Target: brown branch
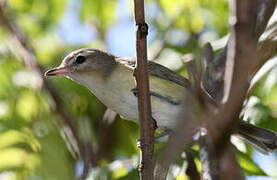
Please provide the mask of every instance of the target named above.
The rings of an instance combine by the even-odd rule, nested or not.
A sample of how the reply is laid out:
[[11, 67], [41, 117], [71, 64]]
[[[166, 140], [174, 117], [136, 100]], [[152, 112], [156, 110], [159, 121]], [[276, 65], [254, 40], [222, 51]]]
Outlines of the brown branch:
[[[255, 3], [251, 2], [250, 4], [243, 0], [243, 4], [238, 2], [231, 5], [236, 6], [232, 8], [231, 20], [233, 18], [232, 30], [228, 48], [226, 64], [225, 70], [224, 87], [223, 101], [227, 101], [227, 99], [233, 98], [232, 95], [237, 94], [241, 91], [238, 89], [238, 85], [247, 83], [246, 77], [250, 74], [249, 70], [252, 69], [252, 63], [249, 63], [249, 60], [254, 61], [256, 58], [252, 55], [255, 55], [256, 49], [256, 43], [254, 37], [255, 7]], [[239, 82], [238, 78], [239, 79], [243, 80], [243, 82]], [[244, 96], [245, 92], [240, 96]], [[250, 59], [244, 59], [248, 57]]]
[[[205, 79], [203, 80], [203, 84], [206, 91], [218, 102], [220, 102], [223, 96], [224, 77], [226, 58], [227, 60], [227, 51], [228, 45], [230, 41], [229, 37], [228, 43], [223, 49], [219, 55], [212, 59], [207, 65], [208, 66], [205, 73]], [[270, 18], [273, 13], [276, 6], [277, 1], [275, 0], [255, 0], [257, 1], [253, 1], [253, 3], [257, 2], [254, 9], [255, 9], [256, 20], [254, 29], [256, 30], [254, 32], [255, 40], [259, 39], [260, 35], [263, 33]]]
[[[257, 62], [256, 51], [256, 40], [254, 35], [255, 15], [255, 4], [252, 0], [238, 1], [233, 1], [232, 8], [231, 18], [233, 21], [231, 35], [227, 50], [227, 57], [225, 71], [223, 101], [223, 105], [219, 107], [219, 113], [211, 116], [205, 123], [208, 130], [208, 135], [210, 135], [215, 146], [216, 154], [218, 155], [219, 169], [219, 174], [220, 178], [223, 178], [223, 173], [225, 178], [232, 178], [243, 179], [238, 163], [236, 161], [234, 153], [230, 147], [229, 139], [231, 134], [236, 127], [239, 120], [239, 114], [241, 110], [243, 102], [246, 96], [249, 85], [249, 75], [252, 71], [255, 63]], [[210, 122], [212, 118], [214, 122]]]
[[[240, 50], [242, 49], [247, 52], [241, 57], [236, 56], [237, 61], [242, 58], [247, 61], [244, 65], [238, 64], [235, 66], [241, 68], [240, 71], [236, 70], [234, 77], [229, 76], [230, 79], [224, 82], [224, 73], [231, 69], [228, 65], [225, 72], [225, 62], [227, 58], [227, 50], [231, 50], [236, 47], [230, 47], [234, 42], [234, 35], [230, 37], [228, 44], [223, 50], [221, 54], [218, 57], [210, 59], [207, 63], [205, 75], [203, 81], [204, 87], [217, 102], [220, 102], [223, 96], [223, 92], [222, 90], [225, 83], [231, 82], [231, 78], [239, 84], [232, 84], [233, 87], [237, 87], [238, 92], [234, 92], [234, 89], [228, 91], [232, 93], [232, 96], [228, 98], [230, 101], [220, 110], [217, 116], [210, 112], [205, 121], [214, 119], [215, 123], [207, 121], [206, 124], [214, 127], [214, 130], [210, 129], [209, 132], [215, 132], [220, 138], [216, 141], [225, 141], [222, 139], [227, 139], [233, 128], [236, 122], [232, 122], [235, 119], [239, 120], [238, 116], [240, 112], [242, 104], [245, 98], [245, 95], [249, 86], [249, 80], [266, 61], [270, 56], [271, 58], [275, 52], [276, 55], [276, 46], [273, 42], [261, 43], [258, 54], [259, 58], [252, 58], [255, 53], [255, 42], [265, 29], [266, 25], [276, 6], [276, 0], [258, 0], [257, 6], [253, 7], [256, 4], [252, 1], [247, 6], [253, 6], [247, 10], [247, 7], [242, 7], [240, 4], [238, 8], [239, 21], [235, 28], [238, 32], [238, 24], [242, 24], [242, 13], [247, 13], [243, 15], [247, 19], [243, 23], [247, 26], [247, 21], [254, 31], [252, 35], [250, 34], [251, 30], [244, 27], [244, 32], [235, 38], [237, 46], [233, 55], [241, 53]], [[235, 161], [235, 157], [229, 141], [228, 140], [226, 145], [218, 149], [225, 149], [225, 151], [221, 151], [220, 156], [215, 159], [212, 155], [208, 158], [214, 162], [218, 161], [220, 166], [219, 175], [228, 173], [227, 174], [233, 175], [229, 179], [235, 179], [242, 178], [237, 162]], [[204, 167], [208, 167], [208, 169], [214, 169], [212, 164], [209, 164], [209, 161], [202, 161]], [[252, 16], [256, 16], [255, 21], [249, 19], [252, 13]], [[209, 156], [209, 149], [205, 153]], [[249, 38], [245, 42], [245, 38]], [[227, 120], [224, 126], [225, 121], [223, 119]], [[251, 50], [253, 54], [251, 57]], [[219, 127], [220, 122], [221, 120], [221, 124]]]
[[276, 27], [276, 32], [274, 34], [274, 38], [270, 37], [259, 43], [258, 48], [258, 57], [259, 61], [260, 62], [256, 63], [256, 67], [254, 67], [251, 78], [257, 73], [257, 72], [267, 61], [268, 60], [273, 57], [276, 56], [277, 52], [277, 42], [276, 38], [274, 41], [274, 39], [277, 35], [277, 29]]
[[0, 6], [0, 22], [3, 26], [6, 31], [11, 35], [11, 39], [13, 44], [13, 48], [11, 50], [14, 54], [18, 56], [23, 61], [25, 66], [31, 70], [37, 73], [42, 83], [42, 86], [46, 91], [51, 99], [53, 104], [51, 108], [53, 112], [59, 116], [61, 121], [58, 124], [62, 124], [64, 131], [76, 154], [80, 158], [84, 161], [85, 166], [83, 175], [82, 179], [86, 177], [88, 173], [87, 168], [94, 164], [94, 160], [90, 160], [92, 156], [93, 151], [92, 150], [91, 144], [87, 145], [82, 141], [75, 126], [74, 122], [69, 115], [69, 113], [65, 111], [61, 102], [61, 98], [51, 82], [47, 81], [44, 77], [44, 72], [42, 66], [38, 65], [35, 53], [27, 37], [19, 27], [16, 23], [9, 8], [5, 3], [5, 1], [1, 1]]
[[152, 180], [153, 178], [154, 160], [153, 156], [154, 152], [154, 138], [155, 124], [152, 119], [151, 114], [151, 107], [149, 93], [149, 84], [147, 62], [147, 41], [148, 27], [145, 22], [144, 9], [144, 0], [134, 0], [134, 5], [135, 19], [137, 27], [136, 38], [137, 66], [134, 74], [136, 79], [138, 91], [138, 105], [140, 124], [141, 144], [142, 156], [141, 154], [140, 175], [140, 179], [147, 179]]
[[[210, 111], [207, 112], [202, 121], [206, 122], [206, 126], [210, 128], [209, 132], [215, 132], [221, 134], [217, 137], [222, 137], [222, 134], [227, 135], [222, 138], [217, 139], [220, 143], [221, 141], [226, 142], [224, 147], [225, 151], [221, 152], [218, 157], [213, 156], [214, 153], [211, 153], [213, 148], [211, 143], [204, 143], [203, 145], [207, 147], [205, 151], [204, 147], [201, 151], [204, 150], [203, 152], [206, 153], [206, 161], [202, 161], [203, 165], [207, 170], [208, 178], [212, 179], [216, 179], [221, 175], [227, 173], [233, 175], [228, 178], [237, 177], [238, 179], [242, 178], [241, 172], [237, 163], [232, 149], [231, 148], [229, 141], [227, 141], [232, 130], [231, 130], [235, 126], [230, 126], [231, 128], [227, 131], [221, 131], [223, 126], [218, 127], [214, 128], [208, 126], [214, 126], [211, 120], [215, 118], [216, 124], [226, 118], [226, 114], [229, 118], [230, 117], [228, 125], [233, 119], [236, 115], [238, 120], [238, 113], [240, 112], [241, 106], [235, 106], [234, 103], [231, 103], [223, 108], [221, 110], [218, 114], [214, 114], [214, 112]], [[214, 59], [211, 54], [206, 60], [207, 64], [206, 75], [204, 81], [204, 85], [210, 94], [218, 101], [220, 101], [223, 94], [222, 90], [221, 90], [224, 84], [223, 77], [225, 70], [225, 63], [227, 50], [227, 46], [226, 46], [220, 56]], [[238, 104], [242, 104], [247, 88], [241, 88], [245, 90], [242, 93], [242, 98], [235, 98], [234, 102], [239, 99]], [[259, 23], [259, 26], [265, 26], [270, 16], [264, 17], [266, 18], [261, 18], [264, 23]], [[272, 13], [272, 6], [263, 6], [262, 10], [268, 11]], [[248, 68], [244, 66], [244, 69], [247, 73], [247, 68], [250, 72], [254, 70], [250, 67]], [[220, 165], [220, 171], [217, 172], [217, 166], [215, 166], [218, 162]], [[242, 41], [241, 45], [245, 43], [244, 47], [238, 47], [243, 49], [245, 48], [249, 41], [246, 43]], [[249, 72], [245, 78], [245, 82], [247, 82], [247, 77], [251, 77]], [[235, 96], [239, 96], [241, 92], [237, 92]], [[252, 64], [256, 64], [257, 60], [253, 59], [254, 63]], [[251, 56], [245, 59], [251, 59]], [[229, 126], [226, 124], [225, 128]], [[223, 125], [224, 121], [220, 124]], [[237, 72], [236, 75], [240, 75]], [[230, 161], [231, 163], [225, 163]], [[269, 54], [272, 55], [271, 51]], [[257, 31], [255, 35], [257, 36]], [[231, 41], [229, 39], [229, 44]], [[235, 79], [240, 79], [236, 77]], [[231, 107], [231, 109], [227, 108]], [[223, 166], [224, 163], [226, 164]], [[224, 113], [227, 112], [227, 114]]]
[[[233, 10], [232, 18], [235, 18], [235, 22], [232, 27], [232, 30], [230, 39], [228, 49], [225, 74], [225, 89], [223, 102], [224, 104], [219, 108], [221, 115], [225, 116], [225, 121], [221, 121], [222, 127], [225, 127], [222, 132], [231, 132], [234, 126], [234, 119], [236, 120], [240, 119], [238, 117], [249, 86], [249, 79], [248, 79], [250, 72], [252, 72], [254, 66], [257, 62], [256, 49], [256, 42], [254, 37], [253, 27], [255, 14], [254, 12], [255, 8], [255, 4], [250, 0], [243, 1], [236, 1]], [[221, 132], [217, 131], [217, 138], [221, 139]]]
[[[248, 82], [251, 73], [246, 73], [247, 76], [242, 78], [244, 79], [242, 84], [238, 83], [240, 86], [237, 88], [239, 92], [232, 92], [233, 100], [232, 100], [224, 105], [217, 108], [206, 109], [203, 115], [198, 122], [205, 122], [204, 125], [208, 131], [207, 136], [211, 136], [212, 142], [204, 144], [208, 146], [205, 153], [208, 160], [204, 162], [203, 166], [206, 166], [209, 172], [207, 172], [211, 179], [218, 179], [216, 178], [225, 179], [233, 179], [234, 176], [238, 179], [242, 179], [241, 171], [237, 162], [236, 162], [234, 153], [229, 140], [230, 134], [235, 127], [236, 122], [233, 122], [233, 119], [239, 119], [238, 117], [246, 92], [247, 88], [245, 86]], [[225, 69], [226, 56], [228, 48], [226, 46], [220, 56], [213, 58], [212, 53], [212, 49], [208, 53], [208, 57], [206, 57], [207, 65], [205, 73], [204, 86], [216, 101], [219, 102], [223, 94], [222, 88], [224, 84], [223, 80]], [[165, 179], [169, 165], [173, 160], [180, 149], [188, 146], [190, 141], [189, 134], [186, 130], [182, 129], [184, 124], [180, 123], [176, 131], [175, 136], [173, 135], [169, 142], [168, 147], [163, 154], [162, 159], [156, 169], [155, 174], [159, 175], [159, 179]], [[255, 49], [252, 42], [247, 41], [240, 44], [239, 48], [246, 49], [246, 44], [250, 43], [250, 49]], [[271, 7], [266, 5], [261, 8], [258, 5], [257, 9], [273, 12]], [[265, 26], [270, 17], [262, 18], [265, 23], [259, 23], [259, 26]], [[185, 122], [197, 123], [193, 117], [187, 118]], [[247, 54], [242, 56], [249, 61], [253, 55], [248, 57], [249, 53], [247, 49]], [[244, 67], [243, 71], [253, 71], [252, 67]], [[253, 68], [257, 62], [257, 59], [253, 59]], [[247, 38], [250, 35], [248, 30]], [[217, 148], [213, 151], [213, 146]], [[211, 102], [207, 102], [203, 104], [208, 104]], [[232, 42], [230, 38], [229, 43]], [[234, 80], [240, 79], [239, 77]], [[255, 41], [258, 38], [254, 38]], [[243, 57], [237, 57], [238, 59]], [[239, 75], [237, 72], [236, 76]], [[225, 175], [224, 178], [221, 176]]]

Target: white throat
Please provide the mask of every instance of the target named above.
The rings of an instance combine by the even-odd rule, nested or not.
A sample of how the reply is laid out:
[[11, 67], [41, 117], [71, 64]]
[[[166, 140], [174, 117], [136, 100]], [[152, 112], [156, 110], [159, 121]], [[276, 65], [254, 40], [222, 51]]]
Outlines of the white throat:
[[136, 121], [138, 120], [137, 99], [134, 95], [131, 90], [136, 87], [135, 81], [132, 70], [125, 67], [119, 66], [115, 68], [113, 72], [110, 74], [108, 78], [100, 77], [100, 75], [94, 72], [79, 74], [70, 75], [69, 78], [83, 85], [89, 89], [99, 100], [109, 108], [118, 113], [122, 116], [127, 119]]

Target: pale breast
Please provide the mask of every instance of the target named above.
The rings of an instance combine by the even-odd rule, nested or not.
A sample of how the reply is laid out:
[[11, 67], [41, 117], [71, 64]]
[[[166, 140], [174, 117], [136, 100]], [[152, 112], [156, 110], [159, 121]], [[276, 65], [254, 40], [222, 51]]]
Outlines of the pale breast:
[[[124, 67], [118, 67], [124, 69], [118, 69], [113, 72], [109, 77], [105, 79], [97, 78], [92, 74], [88, 76], [80, 78], [76, 77], [80, 83], [89, 88], [96, 97], [104, 104], [109, 108], [116, 112], [123, 117], [128, 120], [132, 120], [138, 123], [138, 117], [137, 98], [131, 90], [136, 87], [135, 80], [133, 76], [133, 71]], [[177, 116], [183, 109], [182, 102], [183, 88], [175, 83], [169, 82], [160, 79], [156, 77], [150, 77], [150, 90], [165, 96], [170, 96], [181, 102], [178, 105], [170, 103], [160, 98], [151, 95], [152, 117], [156, 120], [158, 127], [166, 127], [172, 129], [176, 124], [176, 120]], [[86, 82], [90, 81], [90, 83]]]

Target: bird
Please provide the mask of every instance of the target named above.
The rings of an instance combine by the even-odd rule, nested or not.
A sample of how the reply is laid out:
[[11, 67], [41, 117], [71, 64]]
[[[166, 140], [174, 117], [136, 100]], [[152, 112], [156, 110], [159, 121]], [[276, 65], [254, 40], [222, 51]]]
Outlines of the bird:
[[[119, 57], [101, 50], [90, 48], [83, 48], [71, 52], [63, 59], [61, 64], [57, 67], [49, 70], [45, 72], [45, 76], [64, 76], [86, 87], [106, 106], [117, 113], [125, 119], [138, 123], [139, 119], [137, 101], [138, 90], [136, 88], [136, 82], [133, 76], [135, 70], [136, 58], [128, 57]], [[152, 61], [147, 62], [149, 78], [149, 93], [151, 100], [151, 106], [152, 116], [156, 123], [157, 127], [165, 132], [174, 131], [178, 125], [177, 121], [181, 118], [177, 114], [182, 114], [182, 119], [186, 119], [186, 114], [192, 109], [187, 107], [194, 106], [193, 102], [187, 102], [185, 97], [192, 97], [191, 84], [189, 80], [166, 67]], [[266, 129], [241, 121], [238, 126], [236, 134], [244, 139], [262, 153], [266, 154], [277, 150], [277, 133], [273, 131]]]

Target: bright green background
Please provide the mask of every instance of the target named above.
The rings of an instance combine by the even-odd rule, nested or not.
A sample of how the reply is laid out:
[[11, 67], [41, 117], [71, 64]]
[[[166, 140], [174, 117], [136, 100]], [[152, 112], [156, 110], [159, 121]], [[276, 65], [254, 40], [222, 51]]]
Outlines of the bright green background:
[[[33, 72], [25, 68], [20, 60], [11, 53], [10, 49], [15, 48], [11, 43], [9, 34], [0, 26], [0, 179], [24, 179], [69, 180], [74, 178], [80, 167], [70, 152], [57, 123], [59, 117], [50, 110], [51, 102], [45, 90], [40, 88], [40, 83]], [[46, 70], [59, 64], [61, 60], [68, 52], [81, 47], [89, 47], [107, 49], [119, 56], [127, 56], [134, 55], [135, 49], [135, 29], [132, 11], [132, 1], [98, 0], [9, 0], [8, 4], [17, 23], [30, 40], [35, 50], [39, 62]], [[165, 47], [159, 57], [161, 63], [183, 74], [187, 74], [180, 60], [183, 54], [192, 53], [199, 53], [201, 46], [208, 41], [213, 41], [223, 37], [228, 33], [228, 2], [224, 0], [164, 0], [154, 1], [148, 0], [146, 4], [146, 18], [150, 26], [149, 49], [149, 57], [153, 57], [161, 45]], [[101, 165], [93, 170], [92, 177], [102, 179], [118, 178], [137, 179], [136, 166], [132, 161], [136, 162], [138, 154], [136, 143], [138, 136], [138, 127], [131, 122], [123, 120], [118, 117], [109, 130], [105, 155], [100, 161]], [[90, 133], [89, 139], [95, 148], [100, 143], [99, 130], [103, 125], [102, 118], [105, 108], [87, 89], [62, 77], [50, 78], [62, 96], [62, 102], [64, 107], [82, 130], [85, 126]], [[246, 110], [247, 119], [255, 124], [277, 131], [277, 66], [269, 69], [256, 85], [250, 97]], [[260, 155], [247, 145], [241, 142], [235, 142], [241, 151], [237, 151], [239, 161], [247, 175], [268, 175], [277, 177], [277, 159], [276, 154], [268, 157]], [[170, 172], [171, 176], [179, 180], [186, 179], [185, 172], [186, 163], [179, 159]], [[199, 159], [195, 158], [198, 165], [200, 169]], [[262, 162], [257, 165], [253, 160]], [[196, 146], [195, 156], [198, 152]]]

